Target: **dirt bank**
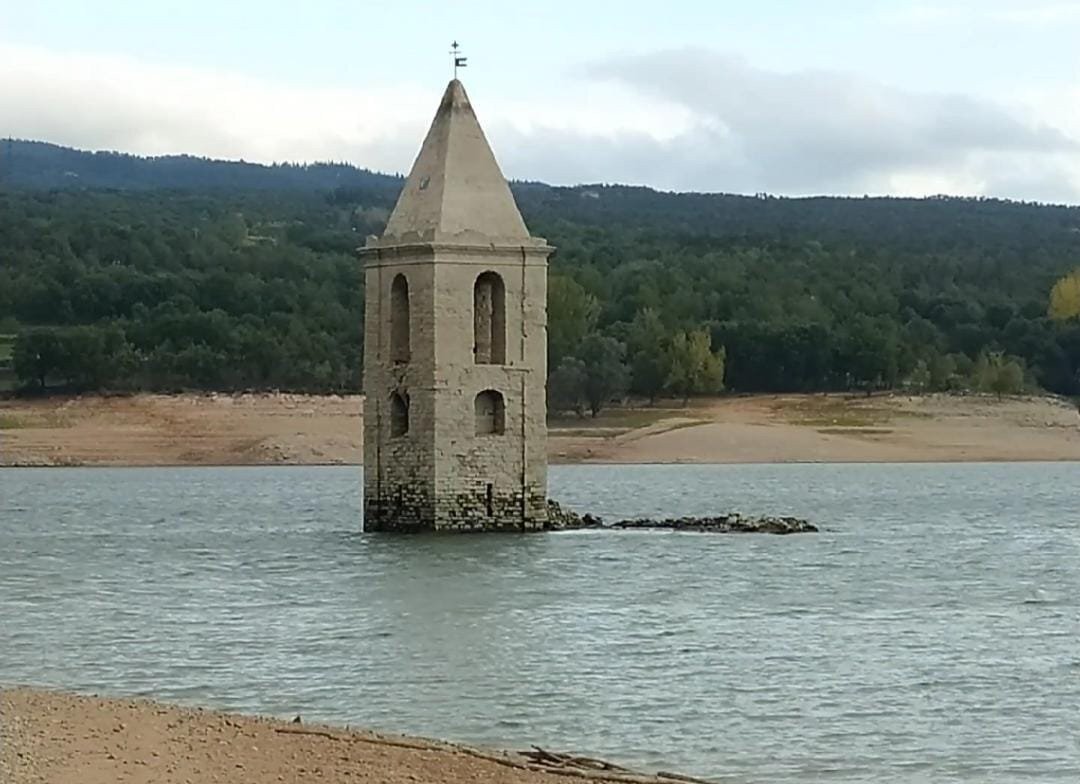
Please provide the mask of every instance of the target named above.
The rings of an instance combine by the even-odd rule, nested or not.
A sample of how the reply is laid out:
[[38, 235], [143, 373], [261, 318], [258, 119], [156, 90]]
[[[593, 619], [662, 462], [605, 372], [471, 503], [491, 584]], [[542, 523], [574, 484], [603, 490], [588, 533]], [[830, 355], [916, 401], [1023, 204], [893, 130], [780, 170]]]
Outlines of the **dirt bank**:
[[[794, 395], [722, 398], [675, 405], [621, 409], [603, 413], [598, 419], [558, 418], [551, 422], [549, 453], [553, 462], [874, 462], [1045, 460], [1080, 460], [1080, 417], [1074, 404], [1050, 398], [997, 398], [982, 396], [886, 396]], [[359, 464], [362, 460], [363, 398], [249, 394], [54, 398], [39, 400], [0, 400], [0, 465], [196, 465]]]
[[[583, 779], [531, 770], [532, 761], [519, 755], [473, 750], [445, 743], [362, 732], [175, 707], [142, 700], [116, 700], [16, 689], [0, 691], [0, 781], [9, 784], [244, 784], [276, 782], [334, 784], [357, 782], [455, 784], [565, 784]], [[605, 776], [644, 782], [661, 780], [608, 771]]]
[[0, 465], [81, 465], [104, 466], [318, 464], [356, 464], [362, 460], [362, 396], [251, 395], [156, 395], [0, 400]]
[[647, 463], [922, 462], [1080, 460], [1080, 414], [1072, 402], [1044, 397], [998, 399], [991, 396], [915, 396], [769, 395], [699, 401], [687, 407], [653, 413], [654, 421], [639, 421], [626, 428], [617, 427], [617, 412], [609, 415], [616, 424], [603, 439], [573, 436], [552, 438], [553, 459], [566, 461]]

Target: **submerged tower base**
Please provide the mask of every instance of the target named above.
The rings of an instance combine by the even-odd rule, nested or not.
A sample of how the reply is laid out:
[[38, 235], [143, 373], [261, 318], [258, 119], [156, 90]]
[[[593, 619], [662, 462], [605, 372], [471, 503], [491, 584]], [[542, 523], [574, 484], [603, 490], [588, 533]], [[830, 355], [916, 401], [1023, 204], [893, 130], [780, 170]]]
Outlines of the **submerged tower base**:
[[497, 532], [514, 533], [543, 531], [548, 529], [547, 506], [542, 496], [534, 495], [524, 499], [520, 494], [499, 496], [492, 493], [489, 508], [486, 486], [473, 493], [464, 493], [435, 500], [412, 493], [403, 492], [401, 501], [376, 497], [364, 500], [364, 530], [370, 532], [424, 533], [429, 532]]

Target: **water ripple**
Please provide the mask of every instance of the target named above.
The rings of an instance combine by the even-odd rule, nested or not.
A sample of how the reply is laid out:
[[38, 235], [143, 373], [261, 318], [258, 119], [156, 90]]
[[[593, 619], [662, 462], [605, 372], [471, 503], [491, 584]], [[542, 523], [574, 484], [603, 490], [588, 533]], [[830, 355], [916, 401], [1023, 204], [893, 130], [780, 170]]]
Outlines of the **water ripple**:
[[1080, 781], [1080, 517], [1075, 502], [1074, 464], [943, 466], [596, 466], [552, 469], [553, 496], [609, 517], [742, 511], [799, 514], [826, 526], [814, 537], [718, 537], [648, 532], [589, 532], [537, 537], [397, 538], [359, 535], [360, 471], [352, 468], [5, 470], [0, 474], [0, 682], [40, 684], [340, 722], [512, 748], [537, 742], [650, 767], [685, 770], [727, 781]]

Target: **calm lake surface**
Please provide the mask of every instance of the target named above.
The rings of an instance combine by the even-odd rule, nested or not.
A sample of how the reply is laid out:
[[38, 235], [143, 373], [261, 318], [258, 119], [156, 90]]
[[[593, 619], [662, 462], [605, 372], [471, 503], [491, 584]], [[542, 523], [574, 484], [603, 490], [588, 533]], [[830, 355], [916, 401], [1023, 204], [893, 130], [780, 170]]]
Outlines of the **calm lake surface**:
[[596, 532], [511, 536], [401, 538], [359, 534], [361, 473], [358, 468], [0, 469], [0, 683], [54, 686], [360, 725], [502, 747], [540, 745], [735, 782], [822, 781], [1080, 782], [1080, 464], [984, 465], [578, 466], [551, 470], [551, 495], [578, 508], [610, 517], [728, 511], [798, 514], [825, 526], [821, 534], [789, 537]]

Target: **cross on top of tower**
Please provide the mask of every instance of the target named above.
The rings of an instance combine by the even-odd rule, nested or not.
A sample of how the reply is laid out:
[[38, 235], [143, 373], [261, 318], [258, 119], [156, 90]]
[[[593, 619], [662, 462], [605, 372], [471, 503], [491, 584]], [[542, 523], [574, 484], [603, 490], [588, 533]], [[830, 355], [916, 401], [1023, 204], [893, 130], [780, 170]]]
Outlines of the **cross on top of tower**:
[[453, 72], [454, 79], [457, 79], [459, 68], [467, 67], [467, 57], [462, 56], [459, 43], [455, 40], [453, 40], [450, 53], [452, 58]]

